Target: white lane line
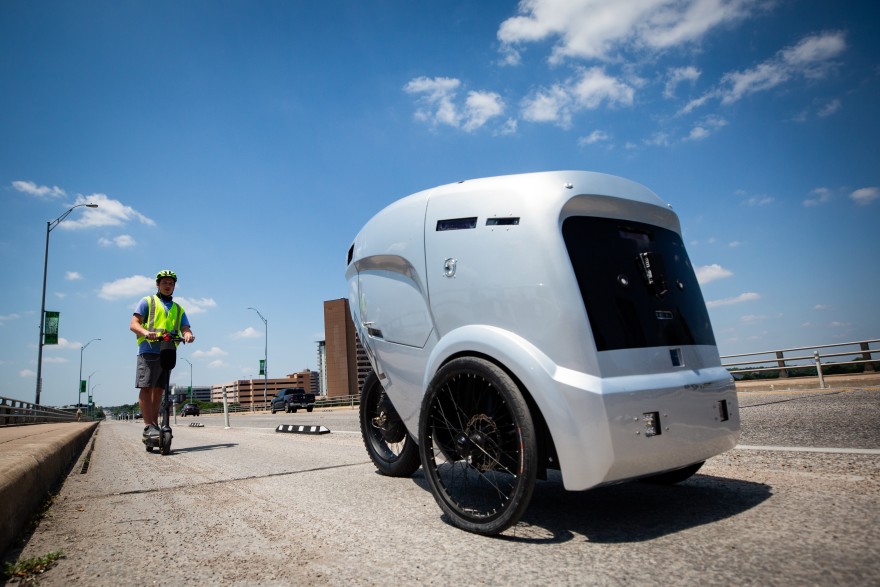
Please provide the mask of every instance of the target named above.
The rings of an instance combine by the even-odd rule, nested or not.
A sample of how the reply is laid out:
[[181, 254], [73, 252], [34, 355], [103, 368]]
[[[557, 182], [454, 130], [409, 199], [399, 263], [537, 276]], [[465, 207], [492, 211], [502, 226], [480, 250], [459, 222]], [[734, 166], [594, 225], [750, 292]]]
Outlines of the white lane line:
[[802, 447], [769, 446], [755, 445], [738, 445], [734, 448], [745, 450], [770, 451], [810, 452], [817, 453], [852, 454], [875, 455], [880, 455], [880, 449], [862, 449], [838, 448]]

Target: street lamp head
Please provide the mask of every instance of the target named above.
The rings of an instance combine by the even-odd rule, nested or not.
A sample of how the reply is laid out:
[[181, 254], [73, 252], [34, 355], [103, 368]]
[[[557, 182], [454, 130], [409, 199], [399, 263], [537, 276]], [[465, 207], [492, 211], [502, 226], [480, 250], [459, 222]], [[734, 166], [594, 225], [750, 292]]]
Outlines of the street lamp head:
[[99, 206], [98, 204], [90, 203], [85, 205], [87, 206], [85, 207], [94, 208], [98, 208]]

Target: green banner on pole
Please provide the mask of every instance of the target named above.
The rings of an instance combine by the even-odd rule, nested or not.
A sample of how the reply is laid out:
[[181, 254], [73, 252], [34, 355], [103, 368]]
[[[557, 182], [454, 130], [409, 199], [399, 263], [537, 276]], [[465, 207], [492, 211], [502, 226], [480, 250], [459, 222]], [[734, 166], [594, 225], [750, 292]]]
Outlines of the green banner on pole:
[[265, 375], [265, 360], [260, 360], [260, 367], [259, 374], [261, 375]]
[[81, 394], [86, 393], [87, 389], [87, 381], [85, 380], [81, 380], [80, 383], [80, 388], [79, 393]]
[[45, 311], [44, 345], [58, 344], [59, 321], [60, 313], [51, 311]]

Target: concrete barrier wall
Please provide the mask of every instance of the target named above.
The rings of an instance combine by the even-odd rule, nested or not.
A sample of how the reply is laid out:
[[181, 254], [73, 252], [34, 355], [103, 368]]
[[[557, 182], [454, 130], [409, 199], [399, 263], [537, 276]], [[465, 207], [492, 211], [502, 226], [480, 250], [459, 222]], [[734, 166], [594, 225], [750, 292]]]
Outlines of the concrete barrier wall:
[[61, 481], [79, 456], [98, 426], [96, 422], [82, 423], [41, 424], [0, 428], [0, 437], [3, 445], [0, 454], [0, 505], [4, 514], [0, 529], [0, 552], [6, 551], [27, 527], [33, 517], [47, 498], [51, 490]]

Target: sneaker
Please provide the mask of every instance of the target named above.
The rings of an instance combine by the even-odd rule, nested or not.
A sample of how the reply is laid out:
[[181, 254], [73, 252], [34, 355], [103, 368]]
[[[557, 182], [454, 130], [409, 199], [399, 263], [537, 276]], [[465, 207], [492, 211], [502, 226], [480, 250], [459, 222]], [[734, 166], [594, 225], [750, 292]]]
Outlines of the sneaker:
[[160, 436], [160, 432], [157, 426], [149, 425], [144, 428], [143, 436], [145, 439], [150, 438], [156, 438]]

